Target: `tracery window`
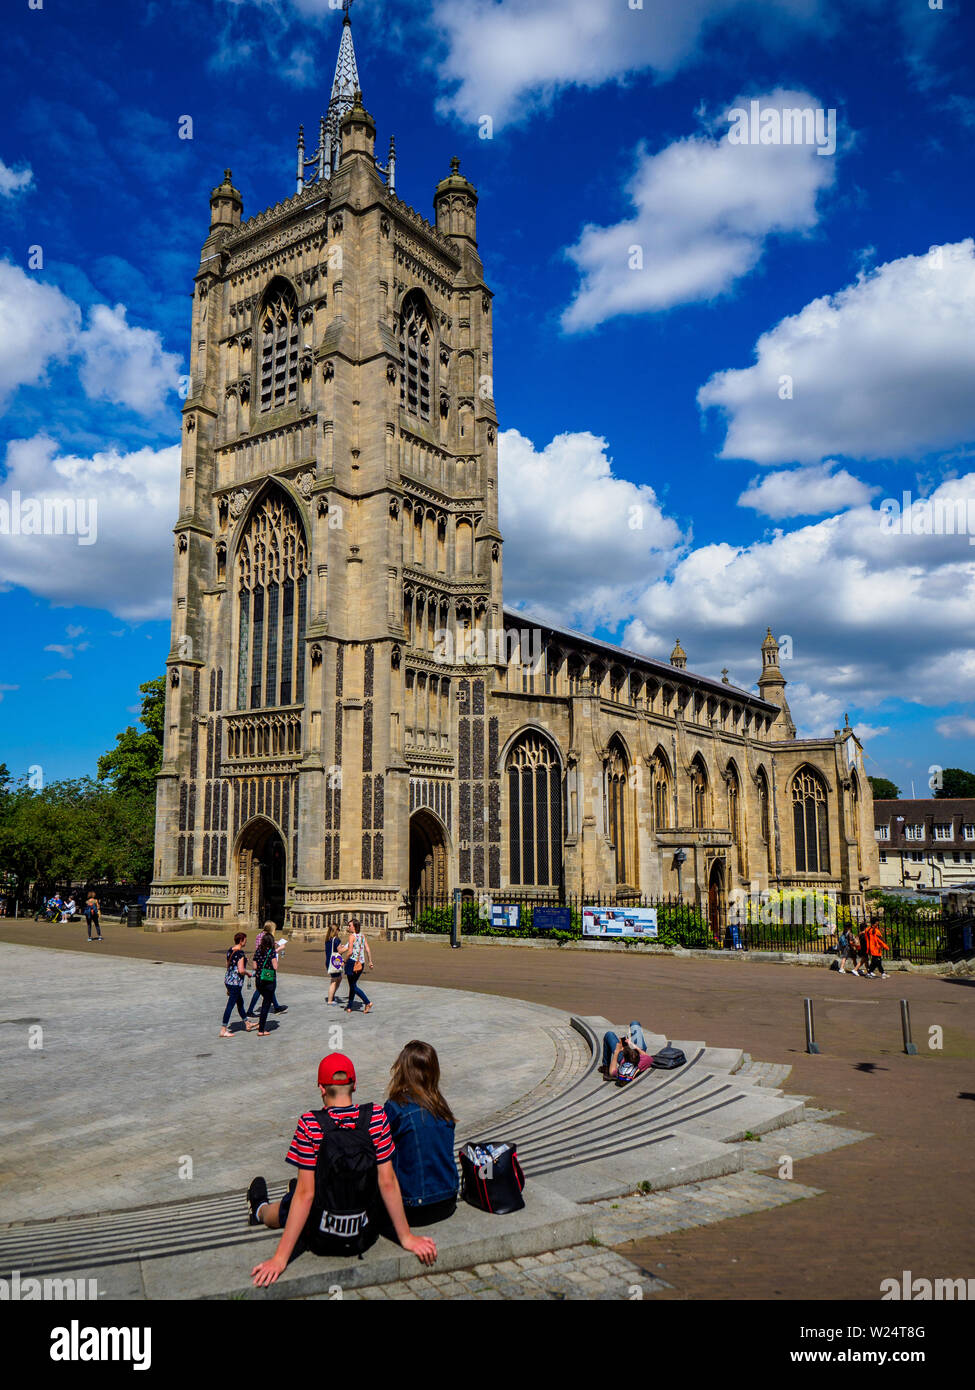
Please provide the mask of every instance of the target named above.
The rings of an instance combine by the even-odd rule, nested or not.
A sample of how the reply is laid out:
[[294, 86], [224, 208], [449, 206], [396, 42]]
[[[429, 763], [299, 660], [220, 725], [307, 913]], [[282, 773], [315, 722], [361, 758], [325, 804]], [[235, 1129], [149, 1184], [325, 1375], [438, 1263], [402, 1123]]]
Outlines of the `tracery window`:
[[277, 490], [267, 493], [254, 510], [242, 536], [237, 553], [238, 641], [237, 709], [299, 704], [303, 701], [306, 598], [308, 557], [303, 525], [292, 503]]
[[793, 801], [796, 868], [797, 872], [811, 872], [828, 873], [830, 869], [827, 791], [821, 777], [810, 768], [802, 768], [796, 775], [793, 784]]
[[297, 399], [299, 347], [299, 327], [296, 297], [290, 287], [282, 282], [276, 282], [271, 287], [259, 320], [260, 340], [260, 408], [262, 412], [282, 406]]
[[607, 773], [608, 831], [614, 846], [617, 884], [637, 885], [636, 850], [635, 791], [631, 784], [629, 760], [621, 743], [615, 739], [611, 742]]
[[669, 828], [670, 820], [670, 803], [671, 799], [669, 765], [662, 751], [658, 749], [654, 755], [651, 767], [653, 821], [654, 829], [658, 831]]
[[767, 865], [769, 876], [773, 875], [773, 861], [770, 824], [769, 785], [764, 768], [760, 768], [757, 782], [759, 803], [761, 835], [766, 845]]
[[430, 421], [432, 330], [421, 295], [411, 293], [403, 301], [400, 324], [401, 380], [401, 403], [409, 413], [425, 421]]
[[529, 731], [520, 737], [509, 753], [506, 764], [509, 834], [509, 882], [516, 886], [559, 887], [562, 879], [563, 819], [561, 763], [551, 741], [535, 731]]
[[728, 820], [736, 855], [737, 871], [740, 876], [744, 876], [746, 871], [745, 866], [744, 843], [742, 827], [740, 784], [737, 772], [733, 764], [728, 765]]
[[692, 764], [691, 779], [692, 807], [692, 824], [694, 828], [705, 828], [709, 825], [708, 802], [708, 780], [706, 770], [702, 761], [697, 756]]

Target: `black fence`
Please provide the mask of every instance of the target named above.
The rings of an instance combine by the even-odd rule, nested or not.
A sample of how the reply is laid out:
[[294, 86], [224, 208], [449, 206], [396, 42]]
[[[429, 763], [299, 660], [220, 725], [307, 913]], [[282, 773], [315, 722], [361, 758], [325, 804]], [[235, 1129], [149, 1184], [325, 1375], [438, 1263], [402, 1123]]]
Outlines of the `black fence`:
[[[975, 952], [975, 915], [948, 914], [940, 903], [918, 904], [888, 897], [859, 909], [808, 895], [786, 900], [744, 904], [738, 913], [725, 906], [709, 915], [677, 896], [664, 898], [560, 895], [523, 897], [515, 893], [500, 891], [480, 898], [466, 896], [461, 905], [461, 931], [467, 935], [566, 941], [582, 939], [582, 906], [615, 910], [625, 916], [627, 908], [655, 908], [657, 916], [657, 936], [630, 935], [613, 939], [691, 949], [761, 951], [829, 956], [838, 954], [838, 934], [846, 926], [858, 933], [876, 918], [886, 947], [887, 960], [931, 964], [970, 958]], [[455, 915], [452, 898], [418, 895], [410, 904], [414, 931], [425, 934], [449, 935]], [[560, 929], [536, 922], [536, 908], [560, 907], [567, 916]], [[501, 907], [518, 908], [517, 926], [496, 910]]]

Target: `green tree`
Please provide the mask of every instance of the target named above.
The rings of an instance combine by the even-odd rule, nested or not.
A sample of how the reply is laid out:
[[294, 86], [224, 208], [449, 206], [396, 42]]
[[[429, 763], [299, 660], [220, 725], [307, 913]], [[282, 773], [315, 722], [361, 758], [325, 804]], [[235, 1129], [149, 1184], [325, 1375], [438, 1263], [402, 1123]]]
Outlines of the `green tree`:
[[934, 796], [941, 799], [954, 798], [975, 798], [975, 773], [956, 768], [944, 768], [942, 772], [942, 786], [934, 791]]
[[139, 685], [143, 697], [140, 721], [144, 727], [143, 732], [131, 725], [117, 736], [115, 748], [98, 758], [98, 779], [108, 783], [113, 790], [124, 796], [133, 795], [154, 805], [156, 777], [162, 760], [162, 751], [165, 697], [165, 680], [161, 677]]
[[871, 786], [874, 799], [898, 799], [900, 795], [900, 790], [898, 786], [888, 779], [875, 776], [868, 776], [868, 781]]

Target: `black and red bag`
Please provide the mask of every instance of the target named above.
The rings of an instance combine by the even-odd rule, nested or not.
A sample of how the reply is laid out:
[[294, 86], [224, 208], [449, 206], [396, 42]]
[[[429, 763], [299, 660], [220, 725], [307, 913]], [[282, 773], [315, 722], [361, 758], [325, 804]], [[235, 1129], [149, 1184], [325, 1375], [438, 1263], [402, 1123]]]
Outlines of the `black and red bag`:
[[516, 1145], [512, 1143], [485, 1143], [481, 1144], [468, 1144], [458, 1151], [462, 1174], [462, 1199], [476, 1208], [495, 1214], [508, 1214], [524, 1208], [525, 1204], [522, 1194], [525, 1178], [517, 1157]]

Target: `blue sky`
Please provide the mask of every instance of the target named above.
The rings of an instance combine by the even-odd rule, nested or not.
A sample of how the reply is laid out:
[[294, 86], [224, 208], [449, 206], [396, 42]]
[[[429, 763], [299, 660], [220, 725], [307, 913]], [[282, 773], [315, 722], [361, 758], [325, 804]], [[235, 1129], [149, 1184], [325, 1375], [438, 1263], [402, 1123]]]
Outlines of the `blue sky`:
[[[479, 190], [479, 244], [495, 299], [495, 395], [502, 427], [501, 488], [507, 601], [663, 657], [679, 635], [694, 669], [753, 684], [766, 625], [792, 641], [784, 672], [801, 732], [828, 733], [847, 713], [866, 741], [868, 768], [924, 795], [931, 765], [975, 767], [975, 551], [966, 535], [924, 534], [928, 502], [975, 503], [975, 271], [972, 158], [975, 88], [965, 62], [975, 39], [971, 12], [922, 0], [762, 0], [502, 0], [355, 0], [352, 24], [365, 103], [378, 122], [377, 151], [398, 140], [397, 192], [426, 216], [453, 153]], [[208, 192], [230, 165], [249, 216], [292, 192], [296, 126], [312, 131], [328, 99], [342, 17], [326, 0], [190, 0], [145, 5], [46, 2], [7, 16], [0, 70], [0, 306], [8, 323], [0, 349], [0, 497], [96, 496], [98, 537], [0, 535], [0, 609], [6, 641], [0, 675], [0, 758], [18, 773], [39, 764], [48, 778], [89, 772], [138, 704], [138, 684], [161, 672], [168, 647], [169, 568], [177, 497], [180, 377], [186, 370], [191, 283], [207, 228]], [[731, 145], [727, 111], [756, 99], [763, 110], [806, 106], [836, 113], [836, 148]], [[911, 492], [910, 535], [884, 522], [883, 500]]]

